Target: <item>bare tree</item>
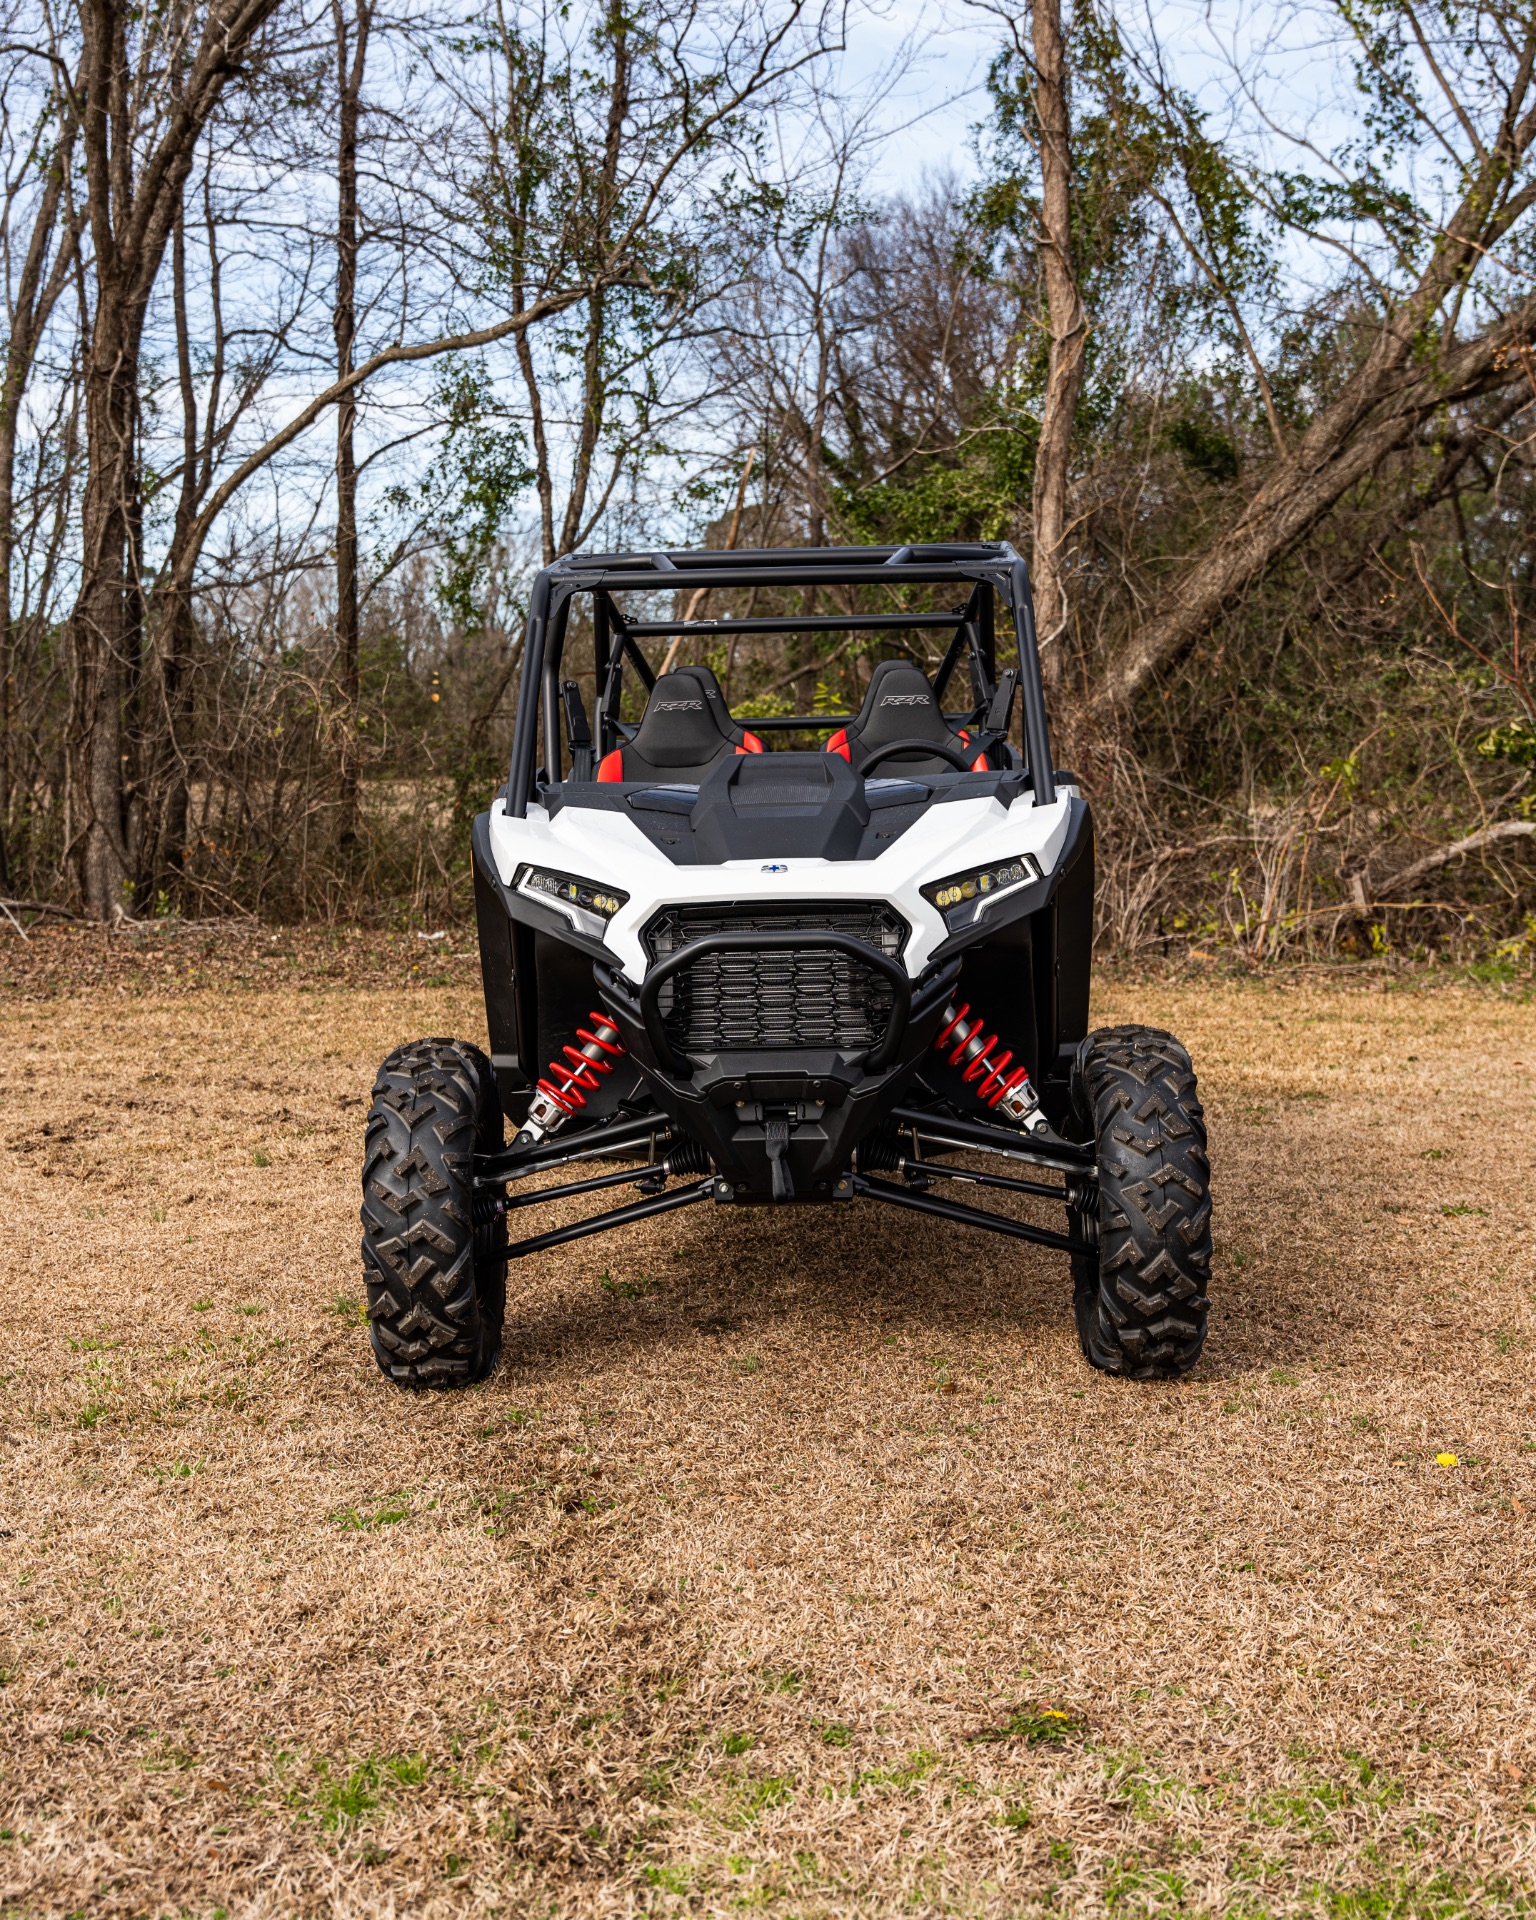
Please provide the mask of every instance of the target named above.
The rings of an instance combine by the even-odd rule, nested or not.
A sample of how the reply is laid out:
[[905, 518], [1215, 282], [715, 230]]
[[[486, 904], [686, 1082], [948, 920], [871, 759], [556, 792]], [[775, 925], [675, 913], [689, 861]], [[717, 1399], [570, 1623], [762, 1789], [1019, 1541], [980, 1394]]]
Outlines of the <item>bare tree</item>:
[[[487, 256], [465, 262], [522, 310], [575, 277], [589, 282], [577, 301], [546, 324], [515, 333], [517, 398], [502, 397], [490, 368], [483, 386], [484, 420], [515, 418], [524, 429], [545, 560], [582, 544], [653, 461], [676, 462], [678, 430], [705, 411], [714, 386], [698, 347], [717, 323], [713, 309], [750, 254], [751, 205], [783, 158], [765, 153], [762, 129], [790, 82], [828, 57], [841, 35], [841, 15], [791, 6], [752, 18], [736, 5], [658, 4], [641, 27], [623, 8], [606, 0], [583, 15], [498, 15], [483, 65], [441, 61], [442, 85], [462, 108], [463, 198], [473, 208]], [[604, 267], [623, 248], [629, 272], [617, 277]], [[503, 442], [502, 482], [513, 479]], [[716, 71], [698, 65], [706, 47]]]
[[[337, 97], [337, 156], [338, 178], [335, 299], [333, 321], [338, 379], [344, 380], [353, 372], [357, 326], [356, 308], [359, 242], [358, 143], [363, 87], [373, 15], [371, 0], [354, 0], [350, 17], [345, 0], [333, 0]], [[356, 446], [357, 389], [348, 387], [337, 405], [336, 495], [336, 627], [338, 676], [342, 703], [341, 729], [340, 838], [344, 849], [354, 845], [357, 833], [358, 777], [356, 740], [361, 701]]]
[[1043, 664], [1053, 679], [1060, 681], [1061, 639], [1068, 621], [1067, 554], [1070, 466], [1077, 403], [1082, 384], [1087, 325], [1074, 260], [1070, 128], [1065, 51], [1059, 0], [1033, 0], [1031, 12], [1042, 194], [1040, 252], [1050, 330], [1049, 360], [1032, 495], [1033, 563]]
[[93, 312], [85, 372], [88, 467], [82, 514], [80, 584], [69, 628], [74, 680], [69, 738], [68, 851], [81, 899], [92, 914], [104, 920], [122, 912], [136, 869], [124, 748], [124, 703], [137, 665], [135, 534], [140, 492], [135, 472], [141, 341], [147, 311], [203, 128], [278, 0], [212, 0], [205, 10], [189, 2], [146, 17], [119, 0], [84, 0], [83, 92], [77, 102], [92, 241]]
[[[456, 286], [466, 302], [491, 310], [485, 320], [380, 347], [301, 404], [283, 425], [242, 457], [210, 493], [198, 517], [194, 541], [177, 565], [178, 578], [189, 584], [205, 538], [244, 486], [304, 434], [318, 419], [384, 372], [452, 355], [468, 355], [527, 333], [615, 288], [667, 301], [671, 291], [655, 270], [653, 251], [660, 235], [670, 241], [681, 213], [702, 230], [717, 211], [710, 195], [721, 165], [719, 156], [756, 102], [769, 97], [841, 44], [842, 6], [835, 0], [788, 0], [773, 14], [732, 0], [718, 15], [689, 4], [653, 22], [650, 40], [658, 84], [626, 129], [615, 209], [595, 229], [592, 187], [602, 182], [576, 155], [577, 180], [550, 194], [537, 219], [538, 273], [508, 312], [505, 231], [462, 216], [466, 197], [451, 170], [441, 189], [458, 210]], [[521, 153], [518, 162], [548, 171], [550, 155]], [[470, 159], [477, 174], [487, 157], [477, 150]]]
[[[172, 587], [179, 558], [193, 538], [199, 509], [213, 482], [221, 454], [282, 354], [285, 333], [279, 324], [258, 348], [251, 340], [258, 330], [242, 324], [243, 347], [233, 381], [229, 369], [231, 324], [225, 313], [222, 248], [240, 225], [237, 217], [215, 207], [210, 158], [202, 170], [200, 219], [190, 224], [205, 258], [205, 280], [200, 290], [194, 286], [185, 198], [176, 211], [171, 248], [170, 300], [180, 426], [179, 459], [158, 484], [177, 487], [168, 541], [158, 566], [148, 571], [140, 707], [134, 716], [138, 770], [137, 891], [174, 886], [185, 867], [198, 624], [193, 594]], [[201, 304], [205, 333], [194, 341], [194, 304]], [[206, 376], [199, 380], [195, 345], [207, 353]], [[157, 488], [151, 490], [151, 506], [159, 504]]]
[[[78, 123], [74, 108], [80, 85], [61, 78], [49, 61], [42, 84], [44, 98], [25, 138], [8, 158], [0, 222], [6, 270], [7, 332], [0, 386], [0, 885], [8, 885], [7, 827], [13, 794], [16, 676], [12, 574], [17, 510], [15, 491], [18, 434], [22, 410], [41, 341], [74, 270], [83, 217], [73, 194], [72, 170]], [[12, 241], [26, 236], [17, 272]], [[17, 216], [26, 224], [16, 232]]]

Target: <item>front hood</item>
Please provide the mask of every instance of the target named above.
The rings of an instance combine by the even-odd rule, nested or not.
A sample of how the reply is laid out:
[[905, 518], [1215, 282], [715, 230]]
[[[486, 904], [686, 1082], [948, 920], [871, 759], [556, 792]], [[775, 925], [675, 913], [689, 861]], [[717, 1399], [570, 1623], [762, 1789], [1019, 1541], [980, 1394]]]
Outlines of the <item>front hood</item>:
[[489, 817], [489, 844], [499, 879], [509, 888], [524, 863], [567, 874], [629, 895], [608, 923], [604, 943], [631, 980], [639, 983], [650, 964], [641, 935], [661, 908], [674, 905], [745, 906], [792, 901], [822, 903], [881, 900], [891, 903], [913, 930], [901, 959], [912, 976], [918, 977], [950, 933], [941, 914], [921, 896], [922, 885], [1028, 853], [1048, 880], [1066, 848], [1074, 794], [1061, 788], [1053, 805], [1038, 808], [1026, 794], [1008, 805], [994, 795], [930, 805], [882, 853], [856, 860], [794, 855], [729, 859], [710, 865], [676, 865], [623, 810], [565, 802], [553, 813], [531, 804], [525, 819], [514, 819], [498, 800]]

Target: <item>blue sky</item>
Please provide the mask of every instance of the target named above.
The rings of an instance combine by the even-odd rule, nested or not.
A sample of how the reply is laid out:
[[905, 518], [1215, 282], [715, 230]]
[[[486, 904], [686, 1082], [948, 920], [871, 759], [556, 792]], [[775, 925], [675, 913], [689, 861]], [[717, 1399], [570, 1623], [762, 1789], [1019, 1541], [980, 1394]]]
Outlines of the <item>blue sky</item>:
[[971, 129], [987, 112], [984, 85], [987, 66], [1003, 38], [1002, 23], [972, 7], [933, 0], [891, 0], [882, 20], [864, 16], [845, 58], [845, 69], [853, 86], [870, 85], [909, 44], [915, 57], [910, 71], [893, 92], [880, 117], [891, 133], [881, 159], [881, 179], [890, 192], [916, 187], [924, 175], [947, 170], [965, 173], [972, 170]]

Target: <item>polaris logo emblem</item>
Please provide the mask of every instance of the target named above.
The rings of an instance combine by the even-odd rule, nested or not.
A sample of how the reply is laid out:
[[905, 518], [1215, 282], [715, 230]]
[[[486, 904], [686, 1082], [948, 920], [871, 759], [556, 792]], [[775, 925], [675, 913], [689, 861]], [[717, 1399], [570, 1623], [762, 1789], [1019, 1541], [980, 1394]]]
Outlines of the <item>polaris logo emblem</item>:
[[703, 700], [672, 700], [653, 703], [656, 711], [661, 712], [703, 711]]
[[928, 694], [909, 694], [907, 695], [888, 695], [882, 697], [878, 706], [911, 707], [932, 705]]
[[783, 873], [790, 870], [788, 865], [783, 863], [765, 863], [760, 870], [764, 873], [773, 874]]

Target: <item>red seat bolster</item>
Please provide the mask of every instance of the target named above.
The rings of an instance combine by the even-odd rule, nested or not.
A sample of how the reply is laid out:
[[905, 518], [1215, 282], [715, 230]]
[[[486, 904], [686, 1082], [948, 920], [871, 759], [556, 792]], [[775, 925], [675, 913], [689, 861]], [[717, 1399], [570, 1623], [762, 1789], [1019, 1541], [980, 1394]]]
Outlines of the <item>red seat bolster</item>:
[[597, 779], [603, 782], [620, 782], [624, 779], [623, 766], [623, 748], [617, 748], [603, 757], [599, 765]]
[[760, 738], [748, 730], [744, 735], [744, 745], [737, 750], [751, 753], [762, 753], [764, 748]]

